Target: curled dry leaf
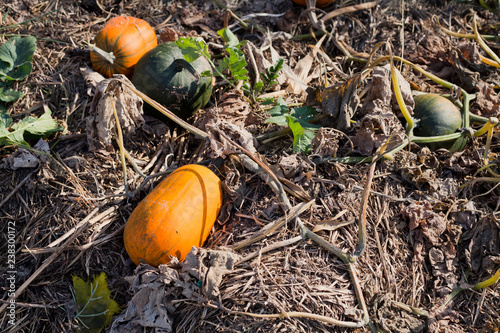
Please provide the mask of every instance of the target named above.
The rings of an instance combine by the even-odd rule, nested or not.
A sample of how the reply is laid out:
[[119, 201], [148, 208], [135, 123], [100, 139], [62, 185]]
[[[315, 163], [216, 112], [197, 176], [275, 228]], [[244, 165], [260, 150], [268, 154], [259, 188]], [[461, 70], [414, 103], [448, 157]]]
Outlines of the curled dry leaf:
[[477, 83], [478, 93], [476, 99], [477, 107], [475, 108], [478, 112], [478, 114], [487, 117], [495, 117], [500, 118], [500, 95], [496, 93], [493, 87], [489, 84], [483, 81]]
[[235, 263], [239, 260], [240, 256], [233, 252], [227, 251], [209, 250], [201, 248], [194, 248], [186, 257], [183, 263], [182, 271], [188, 273], [195, 278], [201, 281], [201, 288], [203, 295], [208, 298], [219, 296], [219, 291], [218, 287], [221, 283], [224, 275], [231, 272], [234, 268]]
[[447, 224], [443, 214], [441, 213], [435, 213], [432, 209], [432, 204], [428, 201], [423, 201], [421, 202], [416, 202], [411, 204], [402, 210], [402, 216], [409, 221], [410, 230], [413, 231], [415, 251], [414, 256], [414, 262], [420, 262], [423, 260], [425, 253], [425, 244], [439, 246], [441, 242], [440, 237], [446, 229]]
[[242, 92], [235, 90], [229, 90], [221, 97], [216, 105], [207, 109], [205, 112], [201, 111], [199, 116], [193, 125], [203, 130], [206, 130], [206, 124], [213, 120], [224, 120], [239, 126], [245, 127], [250, 130], [259, 122], [252, 111], [251, 113], [252, 108], [248, 102], [248, 101], [242, 98]]
[[223, 120], [213, 120], [206, 124], [206, 131], [208, 132], [209, 136], [210, 145], [212, 149], [212, 157], [215, 158], [235, 153], [241, 153], [231, 141], [238, 144], [252, 153], [256, 153], [257, 151], [255, 147], [258, 144], [254, 137], [245, 129], [227, 121]]
[[[116, 110], [124, 136], [129, 136], [135, 133], [136, 129], [140, 127], [144, 124], [144, 119], [142, 113], [143, 100], [136, 95], [121, 83], [110, 79], [105, 79], [97, 82], [95, 93], [90, 109], [90, 113], [87, 119], [87, 138], [89, 145], [89, 150], [93, 151], [103, 149], [110, 151], [113, 149], [112, 144], [112, 133], [115, 133], [116, 122], [111, 103], [115, 103]], [[95, 76], [91, 71], [84, 73], [87, 82], [94, 80]], [[129, 80], [123, 75], [118, 75], [115, 77], [132, 84]]]
[[[394, 135], [393, 140], [399, 139], [398, 141], [404, 140], [405, 132], [403, 126], [395, 114], [399, 108], [392, 90], [391, 71], [389, 65], [381, 67], [374, 68], [368, 95], [365, 100], [359, 113], [365, 116], [358, 123], [359, 128], [352, 140], [358, 151], [364, 155], [372, 155], [390, 136]], [[414, 104], [410, 85], [398, 71], [397, 73], [402, 95], [409, 112], [412, 112]]]
[[440, 245], [440, 248], [436, 247], [432, 247], [429, 251], [429, 259], [432, 269], [432, 273], [435, 277], [434, 282], [434, 290], [441, 298], [451, 293], [457, 282], [458, 282], [456, 274], [458, 259], [456, 256], [456, 252], [455, 247], [450, 243]]
[[351, 127], [351, 120], [356, 112], [360, 101], [357, 93], [360, 76], [359, 74], [354, 76], [347, 81], [339, 83], [335, 85], [327, 87], [321, 87], [315, 90], [309, 89], [306, 103], [309, 105], [319, 105], [321, 113], [331, 116], [327, 125], [340, 130], [344, 130]]
[[339, 146], [339, 140], [342, 136], [341, 132], [325, 127], [321, 127], [317, 132], [311, 143], [311, 147], [314, 154], [323, 157], [336, 157]]

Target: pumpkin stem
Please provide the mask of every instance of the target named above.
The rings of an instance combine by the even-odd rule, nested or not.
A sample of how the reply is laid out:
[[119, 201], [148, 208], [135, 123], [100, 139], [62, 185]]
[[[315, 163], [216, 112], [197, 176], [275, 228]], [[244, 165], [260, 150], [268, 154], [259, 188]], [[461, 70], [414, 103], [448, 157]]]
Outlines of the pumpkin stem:
[[91, 52], [93, 52], [97, 54], [101, 57], [107, 61], [111, 64], [113, 64], [116, 58], [116, 56], [112, 53], [114, 52], [107, 52], [98, 47], [94, 44], [90, 44], [90, 42], [88, 45]]
[[201, 76], [199, 72], [194, 68], [192, 64], [183, 58], [178, 58], [174, 60], [174, 65], [176, 69], [177, 72], [181, 72], [185, 69], [189, 72], [196, 78], [199, 80], [201, 79]]

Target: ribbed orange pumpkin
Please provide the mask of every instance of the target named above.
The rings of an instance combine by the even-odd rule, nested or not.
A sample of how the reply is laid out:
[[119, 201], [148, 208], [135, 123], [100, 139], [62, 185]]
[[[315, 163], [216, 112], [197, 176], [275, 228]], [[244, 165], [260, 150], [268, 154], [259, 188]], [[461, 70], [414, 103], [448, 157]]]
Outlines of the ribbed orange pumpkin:
[[[336, 0], [316, 0], [316, 7], [319, 8], [323, 8], [334, 2]], [[295, 3], [302, 6], [306, 7], [307, 5], [306, 0], [291, 0]]]
[[201, 247], [207, 238], [222, 206], [222, 188], [220, 179], [208, 168], [200, 165], [190, 164], [179, 168], [169, 175], [146, 196], [133, 211], [125, 225], [124, 234], [124, 242], [126, 251], [135, 264], [142, 262], [155, 266], [170, 262], [170, 255], [178, 257], [181, 262], [194, 246]]
[[157, 46], [157, 38], [154, 29], [144, 20], [128, 16], [122, 16], [113, 18], [107, 22], [103, 29], [99, 31], [94, 40], [95, 45], [90, 45], [91, 50], [90, 55], [93, 66], [96, 71], [109, 78], [114, 74], [123, 74], [130, 77], [133, 73], [134, 66], [145, 53]]

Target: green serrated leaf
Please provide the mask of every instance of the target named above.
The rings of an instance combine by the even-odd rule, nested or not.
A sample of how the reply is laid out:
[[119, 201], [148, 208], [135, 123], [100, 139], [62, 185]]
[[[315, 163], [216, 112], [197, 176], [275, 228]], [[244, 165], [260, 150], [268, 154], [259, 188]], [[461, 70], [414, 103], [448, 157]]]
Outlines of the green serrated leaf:
[[205, 42], [201, 38], [197, 37], [181, 37], [175, 42], [181, 51], [183, 55], [184, 59], [190, 62], [194, 61], [201, 56], [203, 56], [210, 60], [211, 57], [209, 51], [208, 53], [208, 48]]
[[224, 28], [217, 31], [217, 34], [222, 37], [225, 43], [225, 47], [237, 47], [240, 43], [236, 35], [228, 28]]
[[24, 96], [24, 94], [23, 93], [13, 89], [9, 89], [5, 84], [4, 82], [0, 82], [0, 101], [4, 102], [5, 103], [9, 103], [17, 101], [20, 98]]
[[[31, 139], [36, 139], [41, 138], [62, 130], [62, 127], [58, 125], [56, 121], [52, 119], [50, 109], [38, 118], [29, 116], [14, 124], [12, 124], [12, 119], [9, 120], [11, 125], [7, 126], [4, 122], [0, 121], [0, 144], [13, 144], [29, 146], [26, 140]], [[3, 118], [6, 115], [2, 114]]]
[[21, 80], [27, 77], [31, 73], [32, 67], [32, 61], [33, 55], [36, 49], [36, 38], [31, 36], [26, 37], [14, 37], [0, 46], [0, 80]]
[[73, 276], [73, 287], [75, 295], [75, 299], [78, 308], [78, 312], [75, 317], [82, 328], [81, 327], [80, 332], [91, 333], [99, 333], [111, 320], [112, 316], [120, 311], [120, 307], [115, 301], [110, 298], [110, 293], [106, 279], [106, 274], [103, 272], [98, 276], [94, 277], [92, 281], [85, 281], [77, 276]]

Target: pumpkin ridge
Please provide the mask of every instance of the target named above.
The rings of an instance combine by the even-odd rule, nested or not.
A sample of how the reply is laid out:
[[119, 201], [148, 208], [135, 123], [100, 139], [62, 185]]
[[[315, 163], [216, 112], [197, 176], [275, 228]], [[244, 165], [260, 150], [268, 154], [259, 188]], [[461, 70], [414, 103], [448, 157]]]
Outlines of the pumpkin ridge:
[[137, 51], [132, 54], [126, 54], [122, 55], [126, 50], [129, 45], [132, 45], [137, 43], [137, 42], [133, 40], [129, 40], [127, 43], [121, 44], [119, 48], [116, 49], [114, 55], [121, 58], [121, 59], [125, 59], [133, 57], [137, 57], [138, 51], [139, 53], [141, 49], [143, 49], [146, 43], [144, 41], [140, 47], [137, 47]]

